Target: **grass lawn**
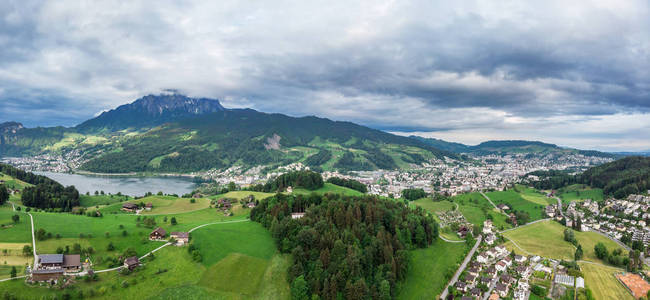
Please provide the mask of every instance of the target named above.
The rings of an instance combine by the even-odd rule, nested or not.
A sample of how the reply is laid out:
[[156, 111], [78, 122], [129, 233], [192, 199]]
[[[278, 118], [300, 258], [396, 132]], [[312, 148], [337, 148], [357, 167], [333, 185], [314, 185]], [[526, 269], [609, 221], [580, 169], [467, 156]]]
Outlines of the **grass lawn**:
[[585, 263], [580, 263], [581, 270], [585, 276], [585, 284], [587, 288], [591, 289], [596, 299], [634, 299], [632, 295], [628, 291], [614, 276], [614, 273], [622, 271], [620, 269]]
[[555, 204], [558, 202], [553, 198], [548, 198], [545, 193], [538, 191], [535, 189], [519, 185], [518, 184], [519, 193], [522, 198], [528, 201], [541, 205], [546, 206], [550, 204]]
[[539, 219], [544, 219], [543, 212], [544, 205], [524, 199], [519, 193], [514, 190], [508, 190], [504, 191], [489, 192], [485, 194], [497, 205], [500, 204], [504, 204], [508, 205], [511, 209], [520, 211], [524, 211], [528, 213], [530, 217], [530, 221], [540, 220]]
[[132, 198], [127, 196], [107, 195], [83, 195], [83, 194], [79, 196], [80, 204], [81, 206], [86, 207], [98, 206], [109, 205], [124, 201], [131, 199]]
[[331, 193], [335, 193], [350, 196], [360, 196], [364, 194], [360, 192], [349, 188], [336, 185], [329, 183], [325, 183], [323, 187], [312, 191], [304, 189], [298, 188], [294, 189], [293, 192], [295, 194], [307, 194], [316, 193], [320, 194]]
[[420, 206], [426, 210], [432, 213], [449, 211], [450, 210], [454, 209], [455, 206], [453, 202], [447, 201], [432, 201], [431, 198], [422, 198], [412, 202], [414, 204], [418, 206]]
[[256, 200], [261, 200], [272, 196], [276, 194], [272, 193], [256, 192], [252, 191], [232, 191], [225, 194], [221, 194], [209, 197], [214, 200], [226, 197], [224, 198], [234, 198], [240, 200], [250, 195], [254, 196]]
[[247, 256], [264, 260], [269, 260], [276, 252], [275, 244], [270, 234], [261, 224], [254, 222], [241, 222], [213, 225], [204, 227], [192, 232], [192, 241], [197, 247], [204, 258], [202, 263], [206, 266], [212, 265], [223, 259], [232, 253], [236, 253], [243, 254]]
[[453, 273], [464, 257], [466, 247], [464, 243], [447, 243], [438, 239], [435, 244], [425, 249], [419, 249], [411, 251], [411, 259], [408, 272], [405, 280], [399, 286], [397, 299], [435, 299], [442, 291], [447, 283], [445, 276], [447, 272]]
[[[12, 211], [10, 205], [6, 204], [0, 211], [0, 242], [5, 243], [31, 243], [31, 226], [28, 215], [22, 212]], [[20, 219], [16, 225], [12, 220], [12, 216], [18, 215]]]
[[263, 276], [269, 264], [269, 260], [257, 258], [237, 253], [231, 253], [209, 268], [205, 273], [203, 277], [199, 282], [199, 285], [217, 290], [247, 295], [256, 293], [261, 282]]
[[579, 201], [587, 199], [591, 199], [597, 201], [601, 201], [604, 199], [604, 195], [602, 189], [596, 188], [591, 188], [585, 185], [576, 184], [565, 187], [558, 191], [558, 195], [563, 202], [568, 204], [572, 201]]
[[[553, 221], [544, 221], [507, 232], [503, 234], [507, 238], [514, 241], [517, 245], [527, 252], [550, 258], [563, 259], [572, 259], [575, 251], [575, 246], [563, 240], [565, 227], [558, 223]], [[604, 263], [595, 256], [594, 247], [598, 242], [604, 243], [610, 252], [615, 249], [620, 248], [617, 244], [607, 238], [592, 232], [575, 232], [576, 238], [583, 248], [584, 253], [583, 260]], [[506, 246], [509, 250], [513, 250], [518, 253], [523, 252], [511, 242], [507, 242]]]
[[0, 173], [0, 180], [4, 181], [3, 185], [4, 185], [8, 188], [21, 190], [25, 187], [27, 186], [31, 186], [31, 184], [25, 182], [2, 173]]
[[[154, 208], [150, 211], [142, 210], [141, 215], [154, 215], [171, 214], [189, 212], [203, 209], [210, 207], [210, 199], [202, 198], [193, 199], [196, 203], [192, 203], [190, 198], [179, 198], [172, 196], [161, 196], [156, 195], [127, 201], [130, 203], [147, 203], [151, 202]], [[121, 210], [123, 203], [116, 203], [100, 209], [103, 214], [116, 213], [122, 213]]]

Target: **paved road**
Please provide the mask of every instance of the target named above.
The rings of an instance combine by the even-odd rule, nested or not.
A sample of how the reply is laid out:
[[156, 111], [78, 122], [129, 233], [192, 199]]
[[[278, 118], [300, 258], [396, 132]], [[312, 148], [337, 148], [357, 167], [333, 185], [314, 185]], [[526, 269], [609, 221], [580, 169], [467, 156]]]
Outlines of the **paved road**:
[[448, 284], [446, 285], [444, 290], [442, 291], [440, 299], [446, 299], [448, 292], [448, 287], [454, 285], [458, 279], [460, 275], [466, 267], [475, 252], [480, 244], [482, 240], [482, 236], [480, 234], [475, 244], [471, 250], [467, 255], [463, 262], [454, 275]]
[[524, 227], [540, 222], [552, 220], [552, 218], [544, 218], [546, 219], [541, 219], [531, 222], [527, 223], [523, 225], [519, 226], [504, 230], [500, 231], [499, 232], [499, 233], [503, 233], [517, 229]]
[[563, 208], [561, 199], [559, 197], [555, 196], [554, 198], [557, 200], [558, 204], [558, 209], [563, 218], [565, 218], [565, 216], [562, 208]]

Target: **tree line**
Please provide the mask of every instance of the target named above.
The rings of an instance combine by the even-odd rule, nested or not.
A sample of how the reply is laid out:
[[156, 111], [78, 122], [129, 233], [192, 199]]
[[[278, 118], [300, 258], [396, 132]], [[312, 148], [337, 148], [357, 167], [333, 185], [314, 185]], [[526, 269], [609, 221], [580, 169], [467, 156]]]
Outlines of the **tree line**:
[[368, 192], [367, 191], [367, 186], [364, 184], [356, 180], [352, 179], [347, 179], [336, 177], [332, 177], [327, 180], [328, 184], [329, 183], [359, 191], [359, 192], [364, 193]]
[[[396, 295], [396, 284], [405, 278], [409, 265], [408, 249], [427, 247], [435, 241], [438, 235], [438, 225], [433, 218], [421, 208], [411, 209], [404, 202], [381, 199], [375, 196], [352, 197], [335, 194], [319, 195], [314, 193], [308, 196], [278, 194], [263, 201], [251, 211], [251, 219], [261, 224], [270, 230], [279, 250], [292, 255], [293, 263], [289, 270], [293, 299], [393, 299]], [[303, 218], [293, 218], [291, 213], [306, 212]]]
[[315, 190], [323, 187], [324, 183], [321, 174], [315, 172], [303, 170], [304, 171], [294, 171], [283, 174], [273, 179], [271, 179], [264, 184], [259, 184], [251, 186], [247, 190], [263, 192], [280, 192], [284, 190], [288, 187], [297, 188], [303, 188], [309, 190]]
[[22, 181], [34, 185], [25, 187], [22, 191], [21, 200], [24, 205], [30, 207], [35, 207], [43, 209], [48, 208], [58, 208], [64, 211], [69, 211], [75, 206], [79, 206], [79, 191], [73, 186], [65, 187], [59, 183], [47, 177], [24, 171], [6, 164], [0, 164], [0, 172]]

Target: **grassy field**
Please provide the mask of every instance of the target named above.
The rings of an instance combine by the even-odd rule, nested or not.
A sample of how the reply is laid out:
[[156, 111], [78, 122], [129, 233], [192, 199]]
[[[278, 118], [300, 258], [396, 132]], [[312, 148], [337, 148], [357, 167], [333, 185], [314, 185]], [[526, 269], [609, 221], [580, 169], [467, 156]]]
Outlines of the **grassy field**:
[[614, 276], [614, 273], [620, 272], [620, 269], [585, 263], [579, 263], [581, 269], [585, 276], [585, 286], [591, 289], [596, 299], [627, 299], [631, 300], [635, 298], [628, 291]]
[[[12, 211], [11, 206], [7, 204], [0, 209], [0, 225], [5, 225], [0, 227], [0, 242], [5, 243], [14, 243], [31, 242], [31, 227], [28, 215], [24, 213]], [[18, 223], [14, 224], [11, 216], [18, 215], [20, 219]]]
[[507, 217], [496, 210], [494, 208], [481, 194], [476, 192], [458, 195], [451, 198], [451, 200], [459, 205], [459, 210], [465, 217], [467, 221], [477, 226], [481, 226], [487, 218], [488, 215], [492, 217], [493, 222], [496, 227], [500, 229], [507, 229], [513, 227], [506, 222]]
[[316, 193], [321, 194], [330, 193], [334, 193], [351, 196], [360, 196], [364, 194], [361, 192], [329, 183], [325, 183], [323, 187], [312, 191], [298, 188], [293, 190], [293, 194], [307, 194]]
[[[192, 203], [190, 198], [179, 198], [172, 196], [162, 196], [154, 195], [148, 197], [126, 201], [132, 203], [143, 203], [145, 204], [151, 202], [154, 208], [150, 211], [144, 210], [140, 213], [143, 215], [155, 215], [170, 214], [190, 212], [207, 208], [210, 206], [210, 199], [202, 198], [193, 199], [196, 203]], [[122, 213], [121, 210], [123, 203], [116, 203], [100, 209], [103, 214], [116, 213]]]
[[508, 205], [511, 209], [520, 211], [524, 211], [528, 213], [530, 217], [530, 221], [538, 220], [543, 218], [543, 211], [544, 205], [524, 199], [519, 193], [514, 190], [508, 190], [504, 191], [489, 192], [485, 194], [497, 205], [500, 204], [504, 204]]
[[447, 243], [441, 240], [437, 240], [435, 244], [425, 249], [418, 249], [411, 252], [411, 263], [405, 281], [400, 284], [399, 291], [397, 299], [435, 299], [443, 290], [447, 282], [445, 274], [449, 269], [452, 274], [464, 257], [466, 247], [464, 243]]
[[240, 200], [250, 195], [254, 196], [256, 200], [261, 200], [270, 197], [274, 195], [274, 193], [255, 192], [253, 191], [232, 191], [225, 194], [221, 194], [209, 197], [209, 198], [214, 200], [222, 198], [232, 198]]
[[558, 202], [553, 198], [548, 198], [545, 193], [535, 190], [535, 189], [519, 185], [518, 184], [519, 193], [522, 198], [528, 201], [541, 205], [546, 206], [550, 204], [555, 204]]
[[222, 224], [204, 227], [192, 232], [192, 239], [194, 243], [204, 256], [203, 264], [207, 266], [212, 265], [221, 260], [232, 253], [237, 253], [256, 258], [268, 260], [275, 254], [276, 248], [273, 240], [268, 232], [261, 224], [254, 222], [242, 222], [236, 223]]
[[[558, 223], [553, 221], [544, 221], [507, 232], [502, 235], [513, 241], [526, 252], [546, 257], [560, 259], [572, 259], [575, 251], [575, 247], [563, 239], [563, 234], [565, 227]], [[583, 248], [584, 253], [583, 260], [604, 263], [595, 256], [594, 247], [598, 242], [604, 243], [609, 251], [620, 248], [617, 244], [607, 238], [592, 232], [575, 232], [576, 238]], [[521, 254], [522, 251], [511, 242], [506, 243], [507, 248]]]
[[81, 206], [85, 207], [100, 206], [104, 206], [113, 204], [117, 203], [131, 199], [131, 198], [127, 196], [109, 195], [85, 195], [81, 194], [79, 198]]
[[562, 199], [563, 203], [569, 203], [572, 201], [579, 201], [587, 199], [591, 199], [597, 201], [601, 201], [604, 199], [604, 195], [602, 189], [595, 188], [591, 188], [585, 185], [577, 184], [565, 187], [558, 191], [558, 198]]
[[31, 184], [25, 182], [14, 178], [5, 174], [1, 173], [0, 174], [0, 180], [4, 181], [3, 186], [4, 184], [7, 188], [23, 190], [22, 189], [27, 186], [31, 186]]

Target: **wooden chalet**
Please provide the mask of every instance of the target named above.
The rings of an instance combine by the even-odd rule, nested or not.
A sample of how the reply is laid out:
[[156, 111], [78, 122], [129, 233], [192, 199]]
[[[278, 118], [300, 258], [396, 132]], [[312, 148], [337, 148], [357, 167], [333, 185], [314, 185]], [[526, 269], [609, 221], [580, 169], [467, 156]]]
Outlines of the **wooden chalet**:
[[153, 206], [154, 205], [150, 202], [149, 202], [145, 204], [145, 209], [148, 211], [152, 210]]
[[138, 208], [138, 206], [136, 204], [132, 203], [124, 203], [122, 206], [121, 210], [123, 211], [130, 212], [135, 212]]
[[63, 261], [62, 268], [67, 272], [77, 272], [81, 270], [81, 264], [80, 255], [78, 254], [72, 254], [70, 255], [64, 255], [63, 257]]
[[167, 233], [163, 228], [159, 227], [150, 233], [149, 238], [151, 240], [162, 240], [166, 238]]
[[137, 256], [133, 256], [125, 259], [124, 263], [124, 267], [130, 269], [128, 270], [132, 270], [134, 269], [140, 265], [140, 262]]
[[38, 282], [48, 282], [55, 283], [58, 279], [64, 275], [64, 270], [60, 268], [57, 268], [53, 269], [40, 269], [32, 270], [31, 273], [31, 281]]
[[64, 256], [63, 254], [41, 254], [43, 255], [38, 255], [38, 269], [59, 269], [61, 268], [63, 264]]
[[189, 243], [189, 232], [171, 232], [170, 235], [170, 237], [175, 239], [177, 242], [177, 244], [183, 245]]

